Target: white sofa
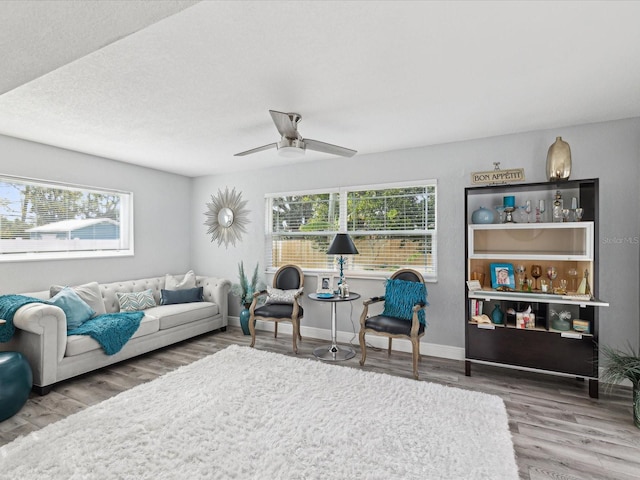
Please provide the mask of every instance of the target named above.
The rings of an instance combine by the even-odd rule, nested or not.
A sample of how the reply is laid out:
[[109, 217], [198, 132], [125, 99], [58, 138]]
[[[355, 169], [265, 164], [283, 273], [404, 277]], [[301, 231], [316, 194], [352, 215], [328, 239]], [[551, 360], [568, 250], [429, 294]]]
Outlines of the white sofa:
[[[67, 325], [64, 311], [59, 307], [42, 303], [30, 303], [19, 308], [14, 316], [15, 334], [9, 342], [0, 344], [0, 351], [19, 351], [27, 358], [32, 369], [34, 390], [42, 395], [48, 393], [53, 385], [59, 382], [213, 330], [225, 330], [228, 323], [228, 295], [231, 285], [230, 280], [196, 276], [196, 287], [203, 287], [203, 302], [164, 305], [160, 305], [161, 291], [165, 284], [165, 276], [111, 283], [99, 285], [107, 313], [114, 313], [120, 310], [116, 292], [137, 292], [152, 289], [157, 306], [147, 309], [139, 327], [132, 337], [118, 353], [108, 356], [97, 341], [86, 335], [67, 335]], [[44, 300], [49, 299], [49, 290], [22, 294]]]

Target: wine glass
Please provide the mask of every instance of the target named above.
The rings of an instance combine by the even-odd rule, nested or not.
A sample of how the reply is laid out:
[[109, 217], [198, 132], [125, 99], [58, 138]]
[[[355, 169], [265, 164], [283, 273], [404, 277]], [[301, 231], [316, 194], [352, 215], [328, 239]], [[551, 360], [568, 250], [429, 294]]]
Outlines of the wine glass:
[[550, 282], [550, 289], [553, 293], [553, 282], [557, 277], [558, 272], [557, 271], [556, 267], [552, 266], [548, 266], [550, 267], [547, 267], [547, 277], [549, 278]]
[[541, 265], [532, 265], [531, 268], [531, 276], [535, 279], [534, 288], [536, 290], [538, 290], [537, 283], [537, 279], [542, 276], [542, 269]]
[[566, 279], [560, 279], [559, 282], [560, 293], [565, 294], [567, 293], [567, 283], [568, 283]]
[[541, 221], [544, 222], [545, 220], [544, 214], [545, 210], [545, 200], [540, 200], [539, 203], [539, 209], [541, 217]]
[[524, 209], [527, 215], [527, 223], [531, 223], [531, 218], [530, 216], [532, 211], [532, 207], [531, 200], [526, 200], [525, 205], [525, 209]]

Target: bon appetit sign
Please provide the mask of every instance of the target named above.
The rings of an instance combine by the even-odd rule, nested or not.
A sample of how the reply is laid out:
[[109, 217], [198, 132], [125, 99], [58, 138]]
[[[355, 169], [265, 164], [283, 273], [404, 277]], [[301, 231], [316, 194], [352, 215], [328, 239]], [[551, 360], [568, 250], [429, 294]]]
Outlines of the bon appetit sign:
[[473, 185], [481, 185], [505, 183], [513, 183], [525, 181], [525, 177], [524, 168], [518, 168], [514, 169], [501, 170], [499, 169], [489, 171], [479, 172], [471, 172], [471, 181]]

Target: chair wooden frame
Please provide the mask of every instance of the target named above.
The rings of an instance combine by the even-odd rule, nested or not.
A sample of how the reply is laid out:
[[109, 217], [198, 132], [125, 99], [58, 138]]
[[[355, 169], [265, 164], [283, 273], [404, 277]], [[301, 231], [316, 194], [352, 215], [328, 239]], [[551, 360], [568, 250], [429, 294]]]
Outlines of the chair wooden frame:
[[278, 288], [277, 283], [279, 275], [286, 269], [293, 268], [297, 270], [300, 280], [299, 289], [301, 290], [294, 296], [293, 308], [291, 317], [270, 317], [256, 316], [255, 311], [259, 297], [267, 294], [267, 290], [263, 290], [259, 292], [254, 293], [252, 302], [249, 309], [250, 313], [249, 326], [250, 333], [252, 338], [250, 346], [254, 348], [256, 336], [255, 324], [257, 319], [264, 321], [271, 321], [275, 323], [274, 338], [277, 338], [278, 328], [278, 324], [282, 321], [291, 322], [293, 327], [293, 349], [294, 353], [298, 354], [297, 340], [302, 341], [300, 330], [300, 320], [304, 317], [300, 316], [301, 309], [298, 300], [303, 294], [304, 280], [304, 275], [301, 269], [297, 265], [289, 264], [280, 267], [274, 275], [272, 284], [273, 288]]
[[[383, 336], [388, 338], [388, 356], [391, 355], [393, 338], [399, 338], [410, 339], [412, 346], [412, 353], [413, 375], [416, 380], [419, 378], [418, 369], [418, 363], [421, 359], [420, 350], [420, 339], [426, 332], [425, 328], [421, 334], [419, 331], [420, 325], [418, 316], [418, 312], [425, 309], [426, 305], [417, 304], [413, 306], [410, 335], [398, 334], [393, 334], [384, 332], [380, 332], [365, 327], [366, 321], [369, 315], [368, 313], [369, 305], [384, 301], [386, 297], [374, 297], [363, 302], [364, 307], [360, 319], [360, 326], [359, 339], [362, 355], [359, 365], [364, 366], [366, 359], [366, 347], [365, 334], [370, 333], [379, 336]], [[425, 280], [420, 273], [412, 269], [402, 269], [395, 272], [390, 279], [396, 279], [404, 274], [411, 274], [416, 276], [422, 284]]]

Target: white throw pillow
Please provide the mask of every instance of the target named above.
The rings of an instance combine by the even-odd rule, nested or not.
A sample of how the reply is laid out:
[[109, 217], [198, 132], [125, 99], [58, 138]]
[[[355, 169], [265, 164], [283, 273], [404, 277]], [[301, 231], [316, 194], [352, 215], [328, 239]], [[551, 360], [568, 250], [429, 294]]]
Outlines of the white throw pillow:
[[283, 290], [271, 287], [267, 287], [267, 296], [266, 303], [294, 304], [295, 297], [302, 289]]
[[[106, 313], [106, 309], [99, 285], [96, 281], [78, 286], [71, 287], [78, 295], [86, 303], [95, 311], [95, 315], [101, 315]], [[54, 285], [50, 287], [50, 297], [53, 298], [66, 286]]]
[[195, 288], [196, 286], [196, 276], [193, 270], [189, 270], [184, 276], [179, 275], [175, 276], [167, 274], [165, 276], [165, 290], [179, 290]]

